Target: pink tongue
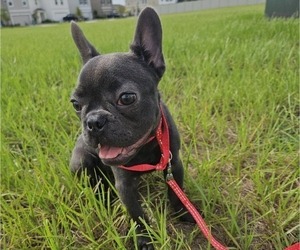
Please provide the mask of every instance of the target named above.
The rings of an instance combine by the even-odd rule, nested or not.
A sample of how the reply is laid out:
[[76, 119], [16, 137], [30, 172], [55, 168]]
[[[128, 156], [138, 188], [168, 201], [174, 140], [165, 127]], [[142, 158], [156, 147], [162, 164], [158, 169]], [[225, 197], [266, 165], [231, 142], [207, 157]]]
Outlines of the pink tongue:
[[102, 159], [111, 159], [115, 158], [120, 154], [122, 153], [123, 148], [113, 147], [105, 146], [101, 146], [99, 153], [99, 157]]

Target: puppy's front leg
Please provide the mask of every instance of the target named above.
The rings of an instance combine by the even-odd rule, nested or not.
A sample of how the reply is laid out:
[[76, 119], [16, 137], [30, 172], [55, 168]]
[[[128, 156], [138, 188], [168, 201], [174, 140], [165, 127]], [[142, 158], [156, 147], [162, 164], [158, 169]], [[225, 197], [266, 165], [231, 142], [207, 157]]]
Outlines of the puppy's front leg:
[[[140, 219], [142, 219], [148, 222], [147, 216], [145, 214], [141, 206], [139, 199], [138, 185], [139, 183], [139, 175], [116, 167], [112, 167], [113, 172], [115, 179], [115, 186], [119, 194], [121, 200], [126, 207], [129, 214], [134, 221], [137, 222], [138, 227], [137, 228], [137, 234], [142, 233], [145, 229]], [[150, 238], [145, 236], [138, 236], [137, 240], [138, 244], [138, 248], [142, 250], [154, 250], [153, 246], [150, 242]]]
[[[168, 194], [170, 202], [175, 211], [176, 214], [177, 212], [180, 216], [180, 219], [183, 221], [192, 222], [190, 223], [195, 223], [195, 221], [191, 214], [190, 214], [177, 196], [172, 189], [168, 186]], [[171, 163], [172, 169], [172, 173], [175, 180], [181, 189], [183, 186], [184, 172], [181, 159], [180, 160], [178, 151], [174, 151], [176, 152], [173, 152], [173, 157]], [[167, 168], [164, 172], [165, 179], [166, 178], [167, 172]]]

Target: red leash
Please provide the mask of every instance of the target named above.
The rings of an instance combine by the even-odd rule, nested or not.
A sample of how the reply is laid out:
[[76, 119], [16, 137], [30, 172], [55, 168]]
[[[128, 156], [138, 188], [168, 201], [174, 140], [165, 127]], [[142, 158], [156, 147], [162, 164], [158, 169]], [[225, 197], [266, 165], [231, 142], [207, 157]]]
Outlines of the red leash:
[[[166, 179], [167, 183], [181, 201], [186, 208], [194, 218], [199, 228], [203, 234], [213, 247], [217, 250], [227, 250], [228, 248], [224, 246], [213, 237], [209, 229], [201, 215], [190, 201], [174, 179], [172, 174], [171, 157], [169, 141], [169, 134], [168, 125], [162, 109], [161, 107], [161, 119], [158, 127], [156, 133], [155, 137], [158, 143], [161, 150], [162, 155], [160, 160], [158, 164], [154, 165], [148, 164], [141, 164], [128, 167], [122, 166], [118, 167], [131, 171], [143, 172], [156, 170], [163, 171], [168, 165], [167, 171], [168, 171]], [[300, 250], [300, 242], [295, 244], [283, 250]]]
[[213, 247], [218, 250], [225, 250], [228, 249], [224, 246], [213, 237], [209, 229], [204, 220], [200, 214], [196, 209], [194, 206], [187, 197], [183, 191], [178, 185], [176, 181], [175, 181], [171, 172], [171, 164], [168, 168], [170, 171], [167, 176], [167, 183], [172, 189], [176, 194], [177, 196], [181, 201], [190, 213], [192, 215], [203, 234]]
[[300, 250], [300, 243], [295, 243], [297, 244], [294, 244], [284, 249], [285, 250]]

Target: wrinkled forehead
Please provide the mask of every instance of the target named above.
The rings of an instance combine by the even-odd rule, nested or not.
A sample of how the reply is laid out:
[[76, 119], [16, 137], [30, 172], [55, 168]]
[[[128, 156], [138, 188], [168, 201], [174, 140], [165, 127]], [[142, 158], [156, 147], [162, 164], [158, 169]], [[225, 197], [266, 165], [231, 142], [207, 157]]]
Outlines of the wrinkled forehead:
[[90, 80], [95, 82], [101, 79], [105, 79], [109, 77], [139, 78], [139, 75], [144, 75], [146, 74], [149, 78], [149, 71], [147, 65], [137, 58], [134, 54], [128, 53], [114, 53], [112, 54], [100, 55], [89, 60], [84, 66], [81, 73], [81, 80]]
[[100, 55], [89, 60], [83, 67], [78, 80], [78, 86], [81, 90], [87, 88], [97, 90], [100, 86], [104, 88], [116, 87], [129, 82], [135, 85], [143, 85], [144, 88], [156, 88], [158, 81], [157, 77], [154, 72], [148, 65], [131, 53], [116, 53], [112, 54]]

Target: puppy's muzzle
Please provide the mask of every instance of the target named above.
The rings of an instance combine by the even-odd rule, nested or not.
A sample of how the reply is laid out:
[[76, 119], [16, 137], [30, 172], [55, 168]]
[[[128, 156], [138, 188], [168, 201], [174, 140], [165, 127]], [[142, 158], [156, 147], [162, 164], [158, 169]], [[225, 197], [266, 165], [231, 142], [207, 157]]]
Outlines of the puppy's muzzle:
[[107, 122], [107, 117], [105, 115], [97, 113], [91, 113], [93, 114], [88, 115], [86, 122], [87, 128], [88, 131], [93, 132], [98, 132], [102, 131], [105, 126]]

